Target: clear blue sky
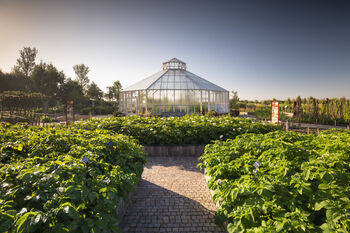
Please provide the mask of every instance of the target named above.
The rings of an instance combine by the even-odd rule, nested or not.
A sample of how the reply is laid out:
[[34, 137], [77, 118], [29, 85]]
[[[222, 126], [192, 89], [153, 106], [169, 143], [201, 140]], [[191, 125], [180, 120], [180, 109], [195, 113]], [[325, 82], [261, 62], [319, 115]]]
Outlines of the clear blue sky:
[[83, 63], [90, 67], [89, 78], [94, 81], [104, 90], [116, 80], [120, 80], [123, 86], [126, 87], [160, 70], [162, 62], [174, 57], [187, 62], [188, 70], [229, 90], [237, 90], [241, 99], [293, 98], [299, 95], [303, 97], [350, 97], [350, 1], [269, 1], [265, 0], [217, 1], [182, 0], [172, 1], [159, 0], [135, 1], [94, 1], [0, 0], [0, 69], [7, 72], [11, 70], [22, 47], [27, 46], [36, 47], [39, 51], [37, 61], [51, 62], [68, 77], [74, 78], [73, 65]]

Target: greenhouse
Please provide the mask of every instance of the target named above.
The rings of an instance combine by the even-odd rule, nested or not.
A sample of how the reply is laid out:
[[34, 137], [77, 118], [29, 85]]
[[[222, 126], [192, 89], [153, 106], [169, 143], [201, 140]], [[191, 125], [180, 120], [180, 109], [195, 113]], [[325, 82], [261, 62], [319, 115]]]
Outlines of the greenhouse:
[[220, 114], [229, 112], [229, 92], [222, 88], [186, 70], [186, 63], [175, 58], [163, 63], [161, 71], [121, 91], [120, 96], [120, 111], [129, 115], [135, 114], [142, 115], [159, 115], [163, 116], [180, 115], [199, 113], [206, 113], [214, 110]]

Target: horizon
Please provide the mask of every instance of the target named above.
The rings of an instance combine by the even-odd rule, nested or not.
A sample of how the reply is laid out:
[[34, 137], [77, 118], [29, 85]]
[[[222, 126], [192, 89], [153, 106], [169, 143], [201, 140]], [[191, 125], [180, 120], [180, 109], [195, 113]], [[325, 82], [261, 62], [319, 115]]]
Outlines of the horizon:
[[239, 1], [214, 3], [209, 1], [187, 1], [167, 2], [154, 0], [145, 2], [139, 1], [102, 1], [98, 3], [91, 1], [50, 1], [36, 0], [29, 2], [0, 0], [0, 50], [0, 71], [10, 72], [23, 47], [34, 47], [39, 50], [36, 61], [38, 64], [42, 60], [53, 65], [64, 72], [66, 76], [75, 79], [73, 65], [84, 63], [90, 68], [89, 78], [96, 83], [104, 91], [118, 79], [125, 88], [161, 70], [162, 63], [174, 57], [186, 62], [189, 71], [230, 91], [238, 91], [239, 98], [243, 100], [292, 99], [298, 96], [305, 98], [312, 96], [316, 98], [350, 97], [350, 13], [350, 3], [343, 1], [287, 1], [283, 3], [276, 1], [253, 1], [245, 2]]

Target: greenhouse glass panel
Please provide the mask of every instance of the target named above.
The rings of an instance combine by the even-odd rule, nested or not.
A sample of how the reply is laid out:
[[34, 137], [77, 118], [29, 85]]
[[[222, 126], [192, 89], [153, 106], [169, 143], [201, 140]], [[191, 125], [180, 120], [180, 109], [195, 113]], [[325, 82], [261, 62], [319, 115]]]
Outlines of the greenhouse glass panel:
[[120, 111], [126, 114], [138, 114], [167, 115], [171, 114], [178, 115], [178, 113], [184, 114], [201, 113], [205, 113], [213, 109], [220, 113], [227, 113], [229, 109], [229, 92], [226, 90], [188, 71], [185, 63], [175, 58], [163, 63], [163, 70], [121, 91], [120, 96]]

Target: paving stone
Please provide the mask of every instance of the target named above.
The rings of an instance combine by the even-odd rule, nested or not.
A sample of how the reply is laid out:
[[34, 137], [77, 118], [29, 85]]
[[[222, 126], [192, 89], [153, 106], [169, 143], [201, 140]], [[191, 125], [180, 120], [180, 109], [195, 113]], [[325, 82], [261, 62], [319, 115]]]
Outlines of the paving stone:
[[133, 205], [129, 208], [122, 221], [121, 226], [124, 233], [143, 232], [189, 232], [187, 233], [210, 231], [218, 233], [222, 232], [226, 232], [224, 228], [219, 227], [214, 224], [215, 206], [213, 202], [203, 174], [196, 166], [199, 160], [195, 157], [149, 157], [143, 173], [141, 181], [132, 197]]

